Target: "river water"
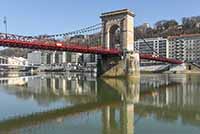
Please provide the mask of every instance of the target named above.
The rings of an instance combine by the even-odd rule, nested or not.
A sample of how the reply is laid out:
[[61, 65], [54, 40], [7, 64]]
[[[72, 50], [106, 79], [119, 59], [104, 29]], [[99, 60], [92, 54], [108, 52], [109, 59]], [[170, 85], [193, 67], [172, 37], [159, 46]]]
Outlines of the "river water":
[[8, 77], [4, 76], [0, 78], [0, 134], [200, 134], [200, 74], [141, 74], [140, 78], [130, 79], [97, 79], [89, 74], [39, 74], [41, 75], [29, 76], [20, 76]]

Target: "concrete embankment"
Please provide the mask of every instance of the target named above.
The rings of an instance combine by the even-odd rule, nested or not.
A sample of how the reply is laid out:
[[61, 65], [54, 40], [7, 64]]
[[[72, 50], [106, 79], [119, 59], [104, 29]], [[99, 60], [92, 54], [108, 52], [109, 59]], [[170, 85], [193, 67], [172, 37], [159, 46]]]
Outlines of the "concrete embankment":
[[165, 64], [167, 65], [160, 65], [146, 66], [142, 66], [140, 67], [141, 73], [178, 73], [176, 74], [185, 73], [200, 73], [200, 67], [196, 65], [190, 64], [186, 63], [188, 64], [183, 63], [185, 64], [177, 65], [173, 65], [167, 64], [169, 65]]

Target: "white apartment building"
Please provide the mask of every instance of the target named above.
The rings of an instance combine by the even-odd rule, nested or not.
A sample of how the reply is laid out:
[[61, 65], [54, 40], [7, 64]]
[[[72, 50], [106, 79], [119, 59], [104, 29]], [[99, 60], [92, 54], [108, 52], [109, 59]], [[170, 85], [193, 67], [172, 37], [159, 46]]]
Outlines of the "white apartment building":
[[[135, 43], [134, 50], [141, 52], [139, 53], [148, 54], [152, 54], [156, 56], [157, 55], [168, 58], [169, 57], [168, 53], [169, 54], [168, 50], [169, 44], [168, 39], [160, 37], [156, 38], [147, 38], [143, 40], [143, 39], [136, 40]], [[153, 61], [143, 60], [141, 62], [142, 65], [149, 65], [154, 64], [156, 63], [161, 64], [161, 63]]]
[[58, 65], [70, 63], [72, 64], [76, 64], [82, 62], [96, 62], [96, 60], [94, 60], [95, 55], [92, 56], [91, 54], [83, 54], [83, 55], [80, 53], [64, 52], [53, 52], [47, 51], [43, 52], [39, 51], [33, 51], [35, 52], [28, 53], [28, 64], [31, 65], [37, 66], [46, 65]]
[[56, 52], [44, 51], [46, 52], [38, 51], [33, 51], [35, 52], [28, 53], [28, 64], [31, 65], [39, 66], [42, 65], [47, 65], [58, 64], [56, 65], [66, 63], [67, 58], [68, 58], [66, 54], [66, 52]]
[[47, 61], [46, 60], [48, 59], [45, 59], [45, 54], [39, 51], [33, 51], [35, 52], [28, 53], [28, 63], [29, 65], [38, 66], [46, 63]]
[[194, 62], [200, 64], [200, 34], [191, 34], [187, 35], [173, 36], [168, 37], [169, 41], [169, 58], [173, 58], [187, 62]]
[[28, 63], [27, 59], [26, 59], [22, 57], [6, 57], [0, 56], [0, 64], [9, 65], [18, 67], [19, 66], [27, 66], [28, 64]]
[[8, 63], [9, 65], [22, 66], [27, 66], [28, 64], [28, 63], [27, 59], [26, 59], [22, 57], [8, 57], [7, 60], [8, 58]]

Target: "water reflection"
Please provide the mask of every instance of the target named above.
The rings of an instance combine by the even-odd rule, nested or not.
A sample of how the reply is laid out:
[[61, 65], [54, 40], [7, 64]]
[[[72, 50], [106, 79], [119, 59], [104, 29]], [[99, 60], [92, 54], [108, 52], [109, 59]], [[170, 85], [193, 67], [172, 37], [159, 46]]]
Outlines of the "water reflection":
[[70, 77], [63, 75], [58, 75], [53, 74], [49, 75], [31, 76], [27, 77], [7, 78], [0, 78], [0, 84], [5, 87], [5, 91], [8, 93], [13, 94], [20, 98], [27, 99], [31, 98], [35, 101], [40, 105], [47, 105], [53, 101], [63, 99], [73, 99], [73, 103], [82, 103], [93, 100], [96, 100], [97, 88], [97, 82], [95, 79], [91, 78], [84, 77], [80, 77], [77, 75], [71, 75]]
[[[199, 99], [200, 92], [199, 87], [200, 81], [198, 80], [199, 76], [200, 75], [176, 75], [176, 77], [173, 77], [173, 75], [170, 75], [166, 78], [168, 78], [164, 84], [163, 81], [165, 80], [157, 79], [158, 80], [152, 79], [156, 83], [154, 87], [147, 90], [145, 90], [141, 91], [141, 94], [140, 103], [152, 105], [160, 107], [168, 105], [167, 106], [185, 107], [189, 106], [192, 107], [199, 106], [200, 104], [200, 97]], [[141, 85], [145, 85], [141, 80]], [[149, 85], [149, 87], [153, 87], [151, 86]]]
[[[140, 83], [139, 78], [136, 79], [103, 79], [103, 80], [106, 84], [110, 86], [109, 90], [110, 89], [116, 90], [120, 96], [121, 103], [119, 104], [117, 108], [113, 108], [109, 107], [109, 106], [102, 110], [102, 114], [103, 122], [102, 121], [103, 127], [103, 134], [133, 134], [134, 132], [134, 104], [139, 102], [140, 88]], [[118, 112], [119, 113], [118, 117], [119, 117], [117, 121], [116, 112]], [[117, 122], [119, 123], [117, 126]]]
[[[38, 76], [21, 77], [15, 78], [1, 78], [0, 81], [1, 87], [0, 93], [2, 92], [26, 101], [32, 98], [33, 102], [37, 102], [37, 106], [40, 107], [39, 111], [35, 110], [33, 114], [22, 112], [23, 117], [12, 118], [0, 121], [0, 132], [21, 133], [23, 134], [28, 133], [41, 134], [46, 133], [50, 134], [57, 133], [75, 133], [122, 134], [145, 133], [149, 133], [150, 130], [153, 133], [162, 133], [162, 129], [166, 132], [193, 133], [199, 132], [200, 110], [200, 98], [199, 100], [200, 92], [199, 88], [200, 84], [199, 75], [173, 74], [162, 74], [150, 75], [152, 74], [141, 75], [141, 79], [96, 79], [89, 75], [70, 74], [66, 75], [50, 74], [46, 74]], [[56, 106], [52, 106], [51, 109], [46, 109], [41, 111], [41, 107], [49, 107], [53, 102], [64, 102], [60, 107]], [[159, 124], [159, 128], [152, 129], [150, 126], [157, 125]], [[27, 107], [26, 105], [21, 107], [22, 111], [26, 111]], [[173, 126], [178, 124], [178, 130], [174, 129]], [[0, 109], [1, 113], [6, 111]], [[167, 125], [166, 123], [170, 123], [172, 126]], [[198, 129], [191, 128], [191, 126]]]
[[[70, 77], [63, 75], [44, 75], [40, 76], [21, 77], [17, 80], [24, 84], [10, 83], [10, 78], [4, 78], [3, 86], [6, 89], [2, 90], [9, 94], [14, 95], [25, 100], [30, 98], [39, 103], [37, 105], [46, 105], [52, 101], [56, 100], [51, 98], [63, 98], [72, 105], [60, 108], [48, 111], [38, 112], [34, 114], [29, 114], [21, 117], [13, 118], [0, 122], [0, 128], [4, 130], [11, 131], [20, 128], [19, 131], [26, 129], [30, 126], [33, 128], [40, 124], [49, 124], [53, 120], [55, 120], [64, 123], [65, 118], [69, 116], [75, 115], [79, 115], [86, 112], [99, 110], [102, 114], [103, 133], [109, 133], [115, 130], [114, 128], [108, 126], [113, 126], [114, 120], [116, 120], [115, 111], [116, 113], [119, 109], [120, 127], [116, 127], [121, 131], [118, 132], [128, 133], [132, 133], [133, 131], [132, 123], [134, 118], [129, 118], [128, 116], [134, 117], [133, 104], [134, 103], [139, 100], [139, 84], [137, 81], [136, 83], [132, 81], [128, 82], [125, 80], [121, 81], [117, 86], [121, 87], [115, 90], [115, 82], [119, 83], [115, 79], [103, 80], [97, 80], [89, 77], [79, 76]], [[112, 85], [106, 84], [112, 82]], [[126, 90], [121, 90], [120, 88], [124, 89]], [[30, 130], [34, 132], [34, 129]], [[137, 82], [137, 86], [135, 85]]]
[[[199, 99], [200, 93], [200, 79], [199, 81], [200, 75], [198, 74], [189, 75], [185, 75], [181, 74], [183, 75], [166, 75], [167, 77], [166, 83], [161, 84], [163, 85], [156, 86], [150, 90], [148, 91], [146, 90], [142, 92], [140, 100], [140, 103], [136, 106], [138, 111], [136, 113], [140, 114], [140, 116], [147, 117], [149, 117], [153, 115], [156, 119], [161, 121], [173, 123], [178, 121], [182, 123], [184, 125], [188, 124], [186, 125], [198, 126], [199, 129], [200, 123], [200, 97]], [[155, 77], [151, 80], [154, 80], [158, 82], [159, 81], [163, 81], [160, 79], [156, 79]]]

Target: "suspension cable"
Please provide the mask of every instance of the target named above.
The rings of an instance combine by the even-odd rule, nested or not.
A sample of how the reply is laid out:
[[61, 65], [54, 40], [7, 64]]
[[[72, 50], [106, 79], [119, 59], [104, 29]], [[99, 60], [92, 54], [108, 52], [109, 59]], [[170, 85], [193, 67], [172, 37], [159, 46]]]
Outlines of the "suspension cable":
[[[134, 30], [136, 35], [138, 35], [150, 49], [158, 55], [160, 54], [152, 48], [142, 35], [140, 34], [135, 30]], [[126, 18], [123, 18], [119, 21], [122, 21]], [[133, 47], [136, 49], [139, 51], [139, 48]], [[134, 46], [135, 46], [135, 45], [134, 44]]]
[[136, 35], [138, 35], [140, 39], [142, 39], [147, 46], [154, 52], [158, 55], [159, 55], [159, 53], [153, 49], [150, 45], [141, 34], [140, 34], [135, 30]]
[[95, 31], [102, 28], [101, 24], [102, 26], [102, 23], [100, 23], [87, 27], [77, 30], [72, 31], [70, 32], [58, 34], [50, 35], [45, 36], [50, 38], [54, 37], [60, 37], [73, 35], [86, 33], [90, 32]]
[[26, 36], [11, 34], [0, 33], [0, 39], [13, 39], [18, 40], [29, 41], [44, 40], [48, 40], [53, 41], [57, 40], [55, 38], [59, 37], [63, 37], [76, 35], [79, 34], [88, 33], [94, 31], [98, 31], [96, 30], [102, 29], [102, 23], [100, 23], [87, 27], [77, 30], [70, 32], [60, 34], [48, 35], [31, 36]]

